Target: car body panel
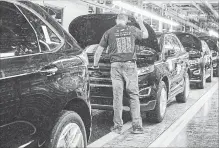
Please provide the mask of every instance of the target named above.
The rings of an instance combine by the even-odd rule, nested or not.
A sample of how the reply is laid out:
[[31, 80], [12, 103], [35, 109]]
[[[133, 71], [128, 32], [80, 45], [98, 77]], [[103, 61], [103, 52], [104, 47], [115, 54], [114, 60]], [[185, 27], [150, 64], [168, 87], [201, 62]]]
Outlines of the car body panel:
[[212, 57], [213, 73], [218, 73], [219, 69], [219, 51], [218, 42], [218, 38], [209, 36], [203, 36], [198, 38], [200, 38], [200, 39], [205, 41], [209, 47], [210, 51], [211, 49]]
[[[6, 46], [11, 52], [7, 54], [7, 50], [2, 51], [0, 58], [1, 65], [0, 70], [0, 138], [1, 147], [17, 147], [21, 146], [36, 147], [46, 147], [50, 140], [49, 138], [53, 127], [61, 111], [70, 109], [77, 112], [81, 117], [85, 124], [88, 140], [91, 132], [91, 112], [89, 92], [89, 78], [86, 55], [82, 50], [73, 37], [68, 34], [59, 24], [54, 21], [47, 22], [49, 20], [53, 20], [45, 11], [35, 4], [30, 2], [8, 1], [0, 1], [1, 5], [0, 6], [2, 12], [4, 9], [4, 16], [0, 14], [0, 17], [4, 17], [3, 26], [7, 26], [8, 30], [13, 31], [0, 37], [1, 41], [0, 48], [4, 50]], [[43, 46], [48, 42], [40, 42], [40, 40], [47, 38], [41, 38], [37, 29], [32, 26], [36, 25], [32, 20], [33, 17], [39, 21], [42, 28], [45, 32], [45, 27], [53, 37], [47, 47]], [[15, 19], [14, 20], [10, 19], [14, 24], [9, 22], [7, 16], [12, 18], [16, 15], [24, 23], [21, 23]], [[17, 35], [13, 38], [13, 42], [8, 39], [14, 31]], [[76, 106], [79, 108], [67, 108], [71, 102], [73, 107]], [[44, 49], [52, 49], [48, 51], [41, 51]], [[21, 31], [16, 29], [14, 23]], [[85, 111], [82, 117], [81, 111]], [[21, 46], [25, 44], [25, 48]], [[40, 13], [37, 11], [43, 11]], [[23, 41], [28, 40], [28, 42]]]
[[187, 33], [175, 32], [175, 33], [188, 53], [189, 53], [190, 72], [189, 78], [190, 76], [190, 83], [192, 84], [199, 83], [202, 81], [203, 75], [203, 68], [205, 68], [205, 74], [206, 78], [210, 76], [211, 72], [211, 64], [212, 66], [211, 60], [211, 56], [210, 49], [208, 48], [206, 43], [195, 36], [189, 33]]

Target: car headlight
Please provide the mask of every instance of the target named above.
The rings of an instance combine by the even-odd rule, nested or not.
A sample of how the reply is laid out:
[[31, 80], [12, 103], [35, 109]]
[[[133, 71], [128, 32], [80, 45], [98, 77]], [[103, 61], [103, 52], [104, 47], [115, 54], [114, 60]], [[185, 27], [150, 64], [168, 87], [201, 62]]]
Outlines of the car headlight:
[[154, 65], [149, 65], [151, 66], [140, 68], [138, 68], [138, 75], [142, 75], [150, 73], [154, 71]]

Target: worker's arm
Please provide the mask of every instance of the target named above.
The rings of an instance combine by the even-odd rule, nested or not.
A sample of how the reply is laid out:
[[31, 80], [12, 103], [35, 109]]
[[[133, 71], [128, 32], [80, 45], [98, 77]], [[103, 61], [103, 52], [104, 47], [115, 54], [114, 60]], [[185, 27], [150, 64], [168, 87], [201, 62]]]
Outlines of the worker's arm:
[[149, 37], [148, 31], [143, 22], [143, 19], [141, 17], [137, 17], [136, 20], [140, 27], [143, 35], [142, 36], [143, 39], [145, 39]]
[[106, 31], [103, 36], [96, 51], [94, 55], [94, 68], [97, 68], [98, 66], [99, 61], [101, 57], [103, 50], [108, 47], [108, 31]]
[[101, 56], [104, 49], [103, 47], [99, 45], [94, 55], [94, 68], [98, 67], [98, 64]]

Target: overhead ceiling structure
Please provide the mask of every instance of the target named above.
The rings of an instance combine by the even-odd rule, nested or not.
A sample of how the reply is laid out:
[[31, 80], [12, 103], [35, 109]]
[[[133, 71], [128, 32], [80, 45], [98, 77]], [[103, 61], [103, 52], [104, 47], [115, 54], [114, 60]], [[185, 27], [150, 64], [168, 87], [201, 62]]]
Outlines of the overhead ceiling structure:
[[167, 15], [169, 15], [179, 17], [190, 23], [192, 23], [197, 26], [207, 31], [210, 30], [215, 30], [217, 33], [219, 29], [219, 1], [217, 0], [180, 0], [176, 1], [172, 0], [143, 0], [143, 4], [145, 5], [152, 4], [152, 3], [160, 7], [165, 9]]
[[[126, 10], [134, 12], [134, 11], [143, 16], [145, 16], [145, 21], [155, 28], [155, 30], [161, 32], [161, 29], [163, 32], [175, 30], [194, 33], [199, 35], [207, 34], [211, 31], [218, 35], [219, 27], [219, 0], [79, 0], [103, 9], [110, 9], [110, 12], [118, 12]], [[166, 25], [161, 25], [158, 21], [163, 23]], [[176, 28], [174, 24], [179, 24]], [[128, 3], [132, 6], [127, 6]], [[120, 7], [114, 7], [118, 5]]]

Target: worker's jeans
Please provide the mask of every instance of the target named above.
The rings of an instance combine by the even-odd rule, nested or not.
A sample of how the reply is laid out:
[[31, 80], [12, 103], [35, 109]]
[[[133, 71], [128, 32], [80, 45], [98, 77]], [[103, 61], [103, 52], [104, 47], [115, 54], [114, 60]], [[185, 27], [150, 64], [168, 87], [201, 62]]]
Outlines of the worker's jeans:
[[113, 103], [114, 113], [114, 117], [113, 122], [114, 120], [114, 126], [122, 126], [123, 124], [122, 116], [123, 106], [123, 95], [124, 85], [130, 100], [130, 108], [132, 120], [132, 125], [135, 126], [141, 126], [142, 128], [142, 121], [140, 113], [140, 108], [139, 93], [138, 80], [137, 67], [136, 63], [132, 62], [115, 62], [111, 64], [111, 76], [113, 88], [113, 98], [114, 96]]

